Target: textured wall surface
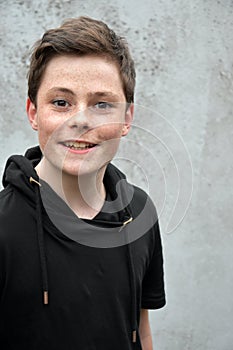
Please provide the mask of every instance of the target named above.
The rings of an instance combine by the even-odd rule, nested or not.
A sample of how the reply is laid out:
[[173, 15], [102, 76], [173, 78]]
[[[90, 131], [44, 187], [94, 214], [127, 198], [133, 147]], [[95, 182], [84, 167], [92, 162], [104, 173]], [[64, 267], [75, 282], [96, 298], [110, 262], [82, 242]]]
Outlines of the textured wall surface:
[[42, 35], [44, 30], [60, 24], [63, 19], [80, 15], [88, 15], [104, 20], [120, 34], [127, 37], [136, 62], [137, 72], [136, 113], [134, 126], [128, 140], [123, 141], [117, 162], [129, 175], [130, 180], [146, 189], [155, 201], [160, 215], [165, 261], [167, 304], [165, 308], [151, 312], [152, 330], [156, 350], [231, 350], [233, 346], [233, 305], [232, 301], [233, 279], [232, 241], [233, 237], [232, 199], [233, 195], [233, 164], [232, 159], [233, 141], [233, 81], [233, 4], [232, 0], [127, 0], [102, 0], [98, 1], [52, 0], [28, 1], [0, 0], [0, 46], [0, 91], [1, 101], [0, 124], [0, 172], [2, 172], [7, 157], [13, 153], [22, 153], [29, 146], [36, 144], [36, 135], [28, 125], [25, 111], [26, 87], [26, 76], [30, 46]]

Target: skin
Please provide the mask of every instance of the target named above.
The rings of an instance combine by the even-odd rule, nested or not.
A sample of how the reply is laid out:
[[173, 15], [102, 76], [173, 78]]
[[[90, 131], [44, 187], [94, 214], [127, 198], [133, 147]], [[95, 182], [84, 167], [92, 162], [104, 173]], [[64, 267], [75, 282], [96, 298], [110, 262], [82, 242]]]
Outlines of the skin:
[[139, 330], [140, 337], [142, 348], [144, 350], [153, 350], [152, 337], [150, 325], [149, 316], [149, 311], [146, 309], [141, 309], [140, 315], [140, 319]]
[[[127, 105], [118, 67], [116, 63], [100, 56], [89, 55], [83, 56], [64, 55], [53, 57], [47, 65], [37, 94], [36, 105], [28, 97], [26, 109], [29, 121], [33, 129], [38, 132], [39, 143], [44, 157], [37, 166], [36, 170], [40, 178], [46, 181], [54, 190], [70, 207], [79, 217], [91, 219], [99, 212], [103, 205], [105, 198], [105, 191], [103, 179], [107, 164], [111, 161], [117, 151], [121, 137], [128, 135], [133, 117], [133, 104]], [[150, 333], [150, 329], [147, 310], [141, 310], [140, 333], [144, 350], [152, 350], [152, 342], [147, 340]], [[68, 147], [68, 143], [72, 141], [84, 141], [96, 146], [90, 149], [80, 152]]]

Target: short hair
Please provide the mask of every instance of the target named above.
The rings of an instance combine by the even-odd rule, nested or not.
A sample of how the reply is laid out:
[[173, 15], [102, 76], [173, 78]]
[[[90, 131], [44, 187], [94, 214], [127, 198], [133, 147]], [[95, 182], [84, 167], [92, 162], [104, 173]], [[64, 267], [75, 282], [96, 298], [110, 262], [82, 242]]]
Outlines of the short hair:
[[55, 56], [60, 55], [73, 54], [81, 56], [92, 54], [110, 58], [118, 64], [120, 77], [123, 84], [123, 88], [127, 103], [134, 102], [134, 94], [136, 73], [135, 72], [134, 62], [132, 58], [125, 38], [119, 36], [103, 22], [86, 16], [80, 16], [82, 17], [68, 19], [58, 28], [51, 29], [46, 31], [41, 39], [37, 41], [33, 47], [28, 74], [28, 96], [33, 103], [36, 104], [37, 95], [45, 69], [49, 61]]

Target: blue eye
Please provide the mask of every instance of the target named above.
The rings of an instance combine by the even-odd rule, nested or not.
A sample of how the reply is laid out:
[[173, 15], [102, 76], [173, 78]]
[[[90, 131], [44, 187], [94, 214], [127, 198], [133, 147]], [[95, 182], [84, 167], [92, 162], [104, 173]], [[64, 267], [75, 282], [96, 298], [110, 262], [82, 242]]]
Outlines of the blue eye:
[[99, 102], [95, 104], [95, 106], [97, 109], [101, 109], [105, 110], [106, 109], [111, 108], [114, 106], [110, 103], [106, 102]]

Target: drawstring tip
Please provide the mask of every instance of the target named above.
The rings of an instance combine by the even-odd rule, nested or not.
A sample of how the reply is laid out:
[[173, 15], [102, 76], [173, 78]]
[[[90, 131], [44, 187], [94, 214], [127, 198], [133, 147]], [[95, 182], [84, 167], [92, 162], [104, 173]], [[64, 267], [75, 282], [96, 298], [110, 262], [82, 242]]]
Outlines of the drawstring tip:
[[136, 343], [136, 330], [133, 330], [132, 333], [132, 342], [135, 343]]
[[48, 291], [44, 291], [43, 295], [44, 301], [44, 305], [48, 305]]
[[29, 178], [30, 183], [35, 183], [39, 186], [41, 187], [41, 184], [36, 180], [32, 177]]
[[123, 223], [119, 230], [120, 233], [124, 227], [128, 224], [133, 221], [133, 219], [131, 216], [129, 219], [124, 222]]

